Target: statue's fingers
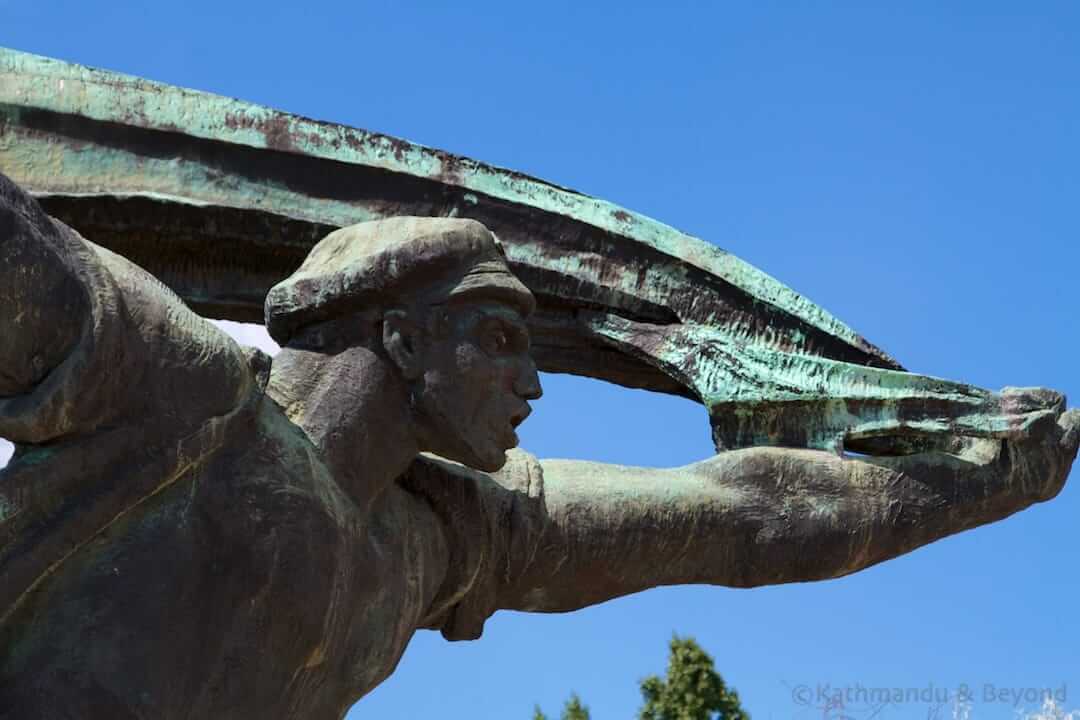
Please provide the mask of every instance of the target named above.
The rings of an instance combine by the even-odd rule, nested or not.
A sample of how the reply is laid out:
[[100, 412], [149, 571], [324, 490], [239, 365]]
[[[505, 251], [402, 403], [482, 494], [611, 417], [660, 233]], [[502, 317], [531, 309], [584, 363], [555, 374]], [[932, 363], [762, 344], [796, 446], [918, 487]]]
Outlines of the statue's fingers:
[[1061, 430], [1060, 444], [1066, 454], [1066, 458], [1070, 463], [1074, 460], [1080, 447], [1080, 409], [1074, 408], [1063, 413], [1058, 420], [1058, 425]]

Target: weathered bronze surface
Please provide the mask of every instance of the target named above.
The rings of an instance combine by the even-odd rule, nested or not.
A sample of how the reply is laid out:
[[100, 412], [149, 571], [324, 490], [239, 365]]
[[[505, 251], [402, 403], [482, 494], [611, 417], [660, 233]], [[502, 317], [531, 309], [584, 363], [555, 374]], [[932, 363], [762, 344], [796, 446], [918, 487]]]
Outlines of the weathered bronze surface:
[[[440, 628], [449, 639], [479, 638], [484, 620], [499, 608], [562, 612], [661, 584], [700, 583], [747, 586], [838, 577], [1055, 496], [1065, 481], [1080, 440], [1080, 416], [1053, 390], [1011, 388], [999, 393], [910, 373], [819, 307], [737, 258], [648, 218], [542, 181], [381, 135], [313, 121], [232, 100], [0, 49], [0, 435], [17, 443], [17, 454], [0, 476], [0, 718], [336, 717], [389, 674], [417, 628]], [[699, 464], [664, 470], [538, 460], [511, 448], [539, 388], [537, 366], [695, 398], [708, 408], [718, 455]], [[238, 346], [191, 310], [213, 317], [267, 322], [285, 348], [274, 361]]]

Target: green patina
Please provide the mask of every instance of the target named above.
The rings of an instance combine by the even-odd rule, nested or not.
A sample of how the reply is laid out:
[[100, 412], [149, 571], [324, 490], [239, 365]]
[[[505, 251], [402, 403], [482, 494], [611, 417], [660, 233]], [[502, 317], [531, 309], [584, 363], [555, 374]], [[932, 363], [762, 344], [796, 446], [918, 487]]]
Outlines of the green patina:
[[[296, 266], [293, 259], [270, 271], [256, 258], [214, 286], [194, 282], [250, 251], [290, 252], [301, 259], [320, 230], [401, 214], [467, 216], [483, 221], [503, 238], [509, 260], [540, 300], [545, 325], [536, 332], [540, 368], [581, 374], [698, 398], [709, 410], [718, 449], [766, 444], [839, 449], [848, 438], [956, 434], [999, 437], [1021, 432], [1048, 410], [1004, 408], [1000, 396], [974, 387], [909, 373], [819, 306], [729, 253], [637, 213], [528, 176], [377, 133], [312, 120], [235, 100], [0, 48], [0, 169], [47, 201], [79, 203], [70, 222], [101, 214], [100, 201], [142, 200], [161, 208], [226, 209], [270, 218], [271, 233], [251, 232], [244, 250], [202, 260], [226, 234], [214, 226], [190, 229], [176, 243], [177, 265], [195, 268], [186, 275], [148, 266], [190, 302], [203, 303], [225, 318], [233, 306], [246, 304], [257, 313], [266, 290]], [[284, 153], [309, 168], [294, 176], [259, 162]], [[311, 183], [312, 170], [340, 180], [343, 190]], [[149, 232], [161, 246], [145, 250], [144, 263], [166, 252], [168, 240]], [[639, 364], [611, 370], [611, 351]], [[120, 235], [133, 227], [126, 216], [112, 221]], [[276, 232], [288, 222], [307, 229], [302, 233]], [[207, 244], [191, 245], [186, 236], [208, 234]], [[229, 163], [218, 160], [229, 153], [246, 153]], [[668, 313], [662, 324], [652, 324], [660, 311]], [[367, 182], [375, 189], [353, 190]]]
[[[759, 270], [723, 250], [652, 219], [607, 202], [520, 174], [381, 134], [308, 119], [236, 100], [0, 48], [0, 103], [3, 114], [17, 120], [17, 108], [30, 108], [115, 123], [129, 124], [253, 147], [281, 150], [428, 179], [580, 220], [607, 232], [632, 235], [633, 239], [717, 276], [835, 336], [858, 343], [858, 335], [823, 309]], [[233, 201], [239, 198], [283, 212], [291, 211], [318, 221], [345, 224], [365, 219], [332, 204], [312, 203], [311, 199], [265, 196], [261, 189], [241, 185], [228, 188]], [[153, 192], [154, 172], [138, 172], [133, 176], [122, 158], [106, 156], [95, 148], [86, 158], [74, 159], [59, 149], [49, 157], [54, 163], [74, 161], [72, 178], [131, 178], [133, 192]], [[196, 174], [183, 176], [184, 197], [204, 198], [207, 203], [221, 199], [220, 182]]]
[[811, 355], [783, 352], [733, 335], [721, 327], [684, 324], [673, 326], [648, 326], [613, 317], [595, 315], [589, 321], [592, 329], [630, 353], [638, 353], [691, 387], [710, 413], [719, 449], [764, 445], [796, 445], [819, 449], [842, 450], [846, 441], [880, 437], [935, 436], [1004, 437], [1026, 433], [1033, 424], [1055, 416], [1063, 407], [1013, 409], [997, 394], [969, 385], [911, 373], [839, 362]]

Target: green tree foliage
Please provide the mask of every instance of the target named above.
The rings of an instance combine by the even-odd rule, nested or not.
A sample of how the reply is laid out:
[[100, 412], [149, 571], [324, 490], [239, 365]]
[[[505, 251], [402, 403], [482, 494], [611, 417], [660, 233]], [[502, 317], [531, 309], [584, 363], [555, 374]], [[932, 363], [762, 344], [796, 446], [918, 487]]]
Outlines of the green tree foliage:
[[575, 694], [571, 695], [565, 706], [561, 715], [561, 720], [590, 720], [590, 714], [588, 708], [581, 703], [580, 698]]
[[702, 649], [693, 638], [680, 638], [676, 635], [671, 641], [667, 674], [665, 678], [650, 676], [641, 681], [641, 692], [645, 703], [639, 711], [639, 720], [749, 720], [749, 715], [742, 709], [736, 690], [728, 688], [720, 675], [715, 670], [713, 658]]
[[[576, 693], [572, 693], [570, 699], [566, 702], [559, 720], [590, 720], [590, 714], [588, 708], [582, 704], [580, 699]], [[537, 705], [534, 710], [533, 720], [549, 720], [543, 713]]]
[[[749, 720], [749, 716], [741, 705], [736, 690], [727, 687], [720, 674], [716, 672], [713, 659], [693, 639], [674, 636], [671, 642], [666, 677], [650, 676], [641, 681], [640, 687], [644, 703], [638, 714], [639, 720]], [[590, 720], [589, 712], [575, 692], [565, 705], [560, 720]], [[533, 720], [548, 720], [538, 706], [534, 711]]]

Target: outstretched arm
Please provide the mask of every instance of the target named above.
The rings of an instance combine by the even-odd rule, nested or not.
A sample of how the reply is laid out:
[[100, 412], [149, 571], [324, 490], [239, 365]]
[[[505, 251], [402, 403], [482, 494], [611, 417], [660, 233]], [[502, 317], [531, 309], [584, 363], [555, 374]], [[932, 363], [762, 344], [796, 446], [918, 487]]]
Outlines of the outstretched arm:
[[938, 452], [890, 458], [844, 458], [828, 452], [774, 448], [752, 448], [721, 453], [705, 462], [670, 470], [621, 467], [576, 461], [543, 461], [546, 528], [529, 567], [500, 589], [499, 608], [559, 613], [656, 586], [695, 583], [743, 587], [824, 579], [846, 575], [954, 533], [1003, 518], [1034, 503], [1053, 497], [1062, 487], [1080, 442], [1080, 411], [1072, 411], [1033, 428], [1024, 439], [968, 441], [955, 455]]
[[145, 500], [185, 474], [225, 442], [227, 423], [255, 404], [263, 361], [256, 356], [249, 359], [228, 337], [192, 312], [157, 280], [128, 261], [81, 238], [78, 233], [46, 215], [29, 195], [0, 175], [0, 436], [15, 442], [20, 450], [12, 462], [0, 470], [0, 624], [28, 589], [73, 552]]
[[0, 174], [0, 339], [0, 397], [20, 395], [30, 390], [63, 360], [78, 341], [89, 315], [90, 301], [79, 271], [81, 243], [74, 233], [45, 214], [34, 200], [6, 177]]
[[22, 444], [40, 444], [138, 421], [143, 447], [156, 437], [168, 442], [187, 435], [209, 418], [229, 412], [245, 397], [253, 382], [247, 360], [230, 338], [185, 307], [178, 297], [142, 269], [82, 238], [77, 232], [48, 216], [26, 192], [0, 173], [0, 436]]

